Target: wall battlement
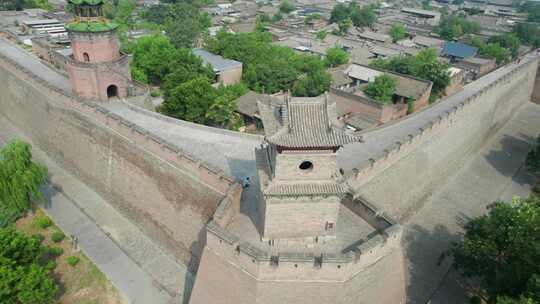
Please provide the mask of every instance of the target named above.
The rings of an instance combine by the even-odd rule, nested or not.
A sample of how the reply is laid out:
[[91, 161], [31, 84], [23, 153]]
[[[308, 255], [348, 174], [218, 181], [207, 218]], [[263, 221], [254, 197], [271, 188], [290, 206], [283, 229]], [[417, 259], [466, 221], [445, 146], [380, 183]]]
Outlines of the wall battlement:
[[332, 254], [325, 253], [318, 255], [307, 253], [280, 253], [276, 255], [272, 255], [243, 241], [236, 236], [230, 233], [213, 221], [207, 225], [207, 249], [212, 251], [242, 270], [248, 273], [255, 279], [261, 281], [273, 281], [286, 280], [327, 281], [344, 282], [390, 253], [399, 248], [401, 237], [401, 227], [397, 225], [392, 225], [361, 243], [348, 249], [346, 253]]

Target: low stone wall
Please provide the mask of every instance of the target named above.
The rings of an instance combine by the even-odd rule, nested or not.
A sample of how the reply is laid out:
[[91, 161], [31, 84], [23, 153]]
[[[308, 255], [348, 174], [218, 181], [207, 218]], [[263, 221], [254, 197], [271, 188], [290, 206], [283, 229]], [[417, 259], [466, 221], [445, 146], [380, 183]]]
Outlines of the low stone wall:
[[9, 59], [0, 55], [0, 81], [2, 85], [0, 92], [0, 113], [10, 120], [36, 145], [46, 152], [62, 166], [94, 189], [124, 214], [138, 224], [141, 229], [184, 263], [196, 264], [201, 253], [204, 240], [204, 226], [212, 216], [221, 200], [229, 201], [233, 204], [239, 204], [241, 190], [230, 176], [219, 170], [211, 167], [167, 141], [138, 127], [94, 103], [77, 100], [39, 78]]
[[[533, 89], [538, 62], [538, 58], [531, 56], [523, 60], [522, 64], [508, 67], [507, 71], [492, 81], [486, 83], [473, 92], [466, 91], [459, 94], [471, 94], [433, 120], [426, 121], [425, 125], [411, 132], [405, 137], [389, 146], [378, 155], [374, 155], [352, 171], [352, 175], [346, 177], [350, 186], [354, 189], [355, 193], [374, 203], [376, 208], [385, 211], [393, 218], [403, 220], [418, 210], [427, 196], [431, 193], [459, 168], [469, 154], [478, 150], [512, 115], [519, 107], [530, 100]], [[400, 123], [385, 126], [389, 128], [399, 128]], [[432, 107], [424, 111], [437, 111]], [[454, 95], [452, 101], [456, 101], [458, 95]], [[416, 119], [413, 115], [407, 119]], [[441, 103], [449, 101], [442, 99]], [[378, 132], [386, 127], [382, 127]]]

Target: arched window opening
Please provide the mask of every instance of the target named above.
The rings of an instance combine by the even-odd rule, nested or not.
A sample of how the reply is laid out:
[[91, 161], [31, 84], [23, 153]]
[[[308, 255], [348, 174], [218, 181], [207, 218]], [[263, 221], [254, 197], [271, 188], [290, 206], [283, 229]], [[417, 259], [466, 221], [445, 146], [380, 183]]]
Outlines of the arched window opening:
[[107, 94], [108, 98], [117, 97], [118, 95], [118, 87], [115, 85], [111, 85], [107, 87]]
[[311, 170], [313, 167], [313, 163], [309, 161], [304, 161], [299, 165], [299, 169], [304, 170]]
[[86, 53], [83, 53], [83, 57], [85, 62], [89, 62], [90, 60], [88, 53], [84, 52]]

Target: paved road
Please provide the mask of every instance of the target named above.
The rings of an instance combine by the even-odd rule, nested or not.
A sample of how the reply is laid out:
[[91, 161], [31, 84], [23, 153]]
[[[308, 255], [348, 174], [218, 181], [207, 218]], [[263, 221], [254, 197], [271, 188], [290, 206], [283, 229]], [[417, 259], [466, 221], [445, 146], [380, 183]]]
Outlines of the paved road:
[[408, 287], [409, 302], [414, 304], [425, 303], [431, 298], [431, 304], [445, 304], [468, 303], [463, 290], [457, 282], [459, 276], [452, 271], [439, 286], [441, 279], [449, 269], [448, 259], [439, 267], [437, 263], [441, 253], [449, 247], [450, 242], [458, 239], [463, 230], [463, 224], [471, 218], [485, 213], [487, 205], [499, 199], [511, 199], [513, 195], [527, 196], [535, 182], [534, 177], [528, 174], [522, 169], [522, 165], [534, 139], [540, 131], [540, 105], [529, 103], [520, 109], [516, 116], [507, 123], [486, 145], [478, 154], [469, 160], [455, 176], [427, 201], [424, 207], [405, 225], [404, 242], [407, 253]]

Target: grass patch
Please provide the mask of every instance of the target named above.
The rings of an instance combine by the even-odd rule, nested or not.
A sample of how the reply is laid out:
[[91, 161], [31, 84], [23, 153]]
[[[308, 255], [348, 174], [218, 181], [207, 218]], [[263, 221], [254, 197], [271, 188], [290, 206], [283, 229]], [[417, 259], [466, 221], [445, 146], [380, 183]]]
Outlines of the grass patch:
[[52, 226], [53, 223], [51, 219], [45, 216], [38, 216], [40, 217], [36, 217], [34, 221], [34, 225], [36, 228], [45, 229], [51, 226]]
[[66, 261], [67, 261], [67, 262], [70, 266], [74, 266], [78, 264], [80, 260], [78, 257], [74, 256], [69, 256]]

